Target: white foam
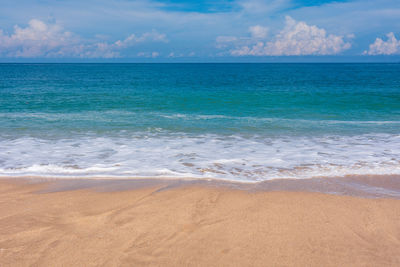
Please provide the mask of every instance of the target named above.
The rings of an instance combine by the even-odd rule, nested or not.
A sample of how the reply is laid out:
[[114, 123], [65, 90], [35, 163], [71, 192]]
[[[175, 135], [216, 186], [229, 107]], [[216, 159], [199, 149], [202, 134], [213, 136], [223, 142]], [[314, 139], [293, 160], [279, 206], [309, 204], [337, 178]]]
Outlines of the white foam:
[[213, 135], [198, 135], [151, 133], [134, 134], [128, 137], [126, 133], [122, 136], [87, 136], [55, 140], [26, 137], [14, 139], [0, 138], [0, 176], [37, 176], [70, 177], [184, 177], [211, 178], [247, 181], [251, 182], [279, 178], [307, 178], [325, 176], [341, 176], [353, 174], [400, 174], [400, 135], [388, 134], [374, 134], [350, 136], [295, 137], [285, 136], [277, 138], [257, 136], [248, 137]]

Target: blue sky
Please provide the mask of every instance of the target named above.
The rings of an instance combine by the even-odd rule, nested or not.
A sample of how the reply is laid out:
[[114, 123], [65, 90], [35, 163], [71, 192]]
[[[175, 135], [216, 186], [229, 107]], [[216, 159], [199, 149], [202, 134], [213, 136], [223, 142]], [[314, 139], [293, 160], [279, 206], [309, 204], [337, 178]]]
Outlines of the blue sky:
[[199, 1], [179, 0], [158, 1], [144, 0], [20, 0], [12, 1], [0, 0], [0, 61], [90, 61], [131, 62], [141, 61], [148, 62], [213, 61], [223, 62], [248, 61], [260, 62], [269, 61], [306, 61], [310, 59], [317, 61], [400, 61], [400, 0], [355, 0], [341, 1], [319, 0], [222, 0], [218, 1], [204, 0]]

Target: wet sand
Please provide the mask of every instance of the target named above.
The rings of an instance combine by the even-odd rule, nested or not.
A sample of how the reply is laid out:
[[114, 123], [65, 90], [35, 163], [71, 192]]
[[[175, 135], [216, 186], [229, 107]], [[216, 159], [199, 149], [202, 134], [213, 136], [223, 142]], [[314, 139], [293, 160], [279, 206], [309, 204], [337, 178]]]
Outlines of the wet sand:
[[0, 179], [0, 266], [190, 266], [400, 266], [400, 222], [399, 177], [381, 177], [351, 177], [327, 180], [278, 180], [254, 185], [207, 181], [179, 180], [124, 181], [108, 180], [33, 180]]

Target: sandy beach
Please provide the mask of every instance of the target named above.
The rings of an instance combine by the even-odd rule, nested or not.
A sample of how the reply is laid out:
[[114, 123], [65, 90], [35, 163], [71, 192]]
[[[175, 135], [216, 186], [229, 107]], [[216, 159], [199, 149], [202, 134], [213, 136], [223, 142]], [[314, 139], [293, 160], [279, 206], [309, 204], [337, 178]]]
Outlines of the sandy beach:
[[222, 266], [400, 266], [400, 199], [368, 198], [307, 192], [272, 192], [261, 190], [246, 190], [223, 186], [211, 186], [199, 184], [185, 184], [177, 186], [166, 186], [162, 183], [150, 183], [125, 190], [103, 190], [99, 188], [70, 188], [66, 190], [54, 190], [54, 183], [34, 183], [21, 180], [2, 179], [0, 183], [0, 266]]

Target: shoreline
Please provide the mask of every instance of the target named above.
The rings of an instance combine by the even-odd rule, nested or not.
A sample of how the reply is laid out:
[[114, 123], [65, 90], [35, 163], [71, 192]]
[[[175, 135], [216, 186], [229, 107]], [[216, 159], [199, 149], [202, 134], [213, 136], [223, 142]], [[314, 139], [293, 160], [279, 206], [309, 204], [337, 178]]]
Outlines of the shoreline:
[[299, 191], [274, 191], [272, 186], [267, 190], [260, 188], [237, 188], [209, 183], [159, 183], [138, 182], [130, 184], [111, 181], [100, 183], [89, 182], [77, 184], [70, 181], [64, 184], [59, 181], [33, 181], [13, 179], [0, 179], [0, 266], [74, 266], [78, 265], [91, 266], [105, 265], [110, 266], [186, 266], [190, 265], [207, 266], [316, 266], [398, 266], [400, 262], [400, 200], [391, 198], [370, 198]]
[[304, 179], [283, 178], [252, 182], [236, 181], [213, 178], [174, 177], [166, 178], [153, 177], [143, 178], [124, 178], [104, 177], [88, 178], [84, 177], [76, 178], [58, 178], [31, 176], [17, 177], [0, 177], [0, 181], [23, 181], [29, 183], [48, 184], [46, 189], [42, 192], [50, 192], [85, 189], [90, 189], [102, 191], [121, 191], [153, 186], [162, 186], [166, 188], [171, 188], [190, 185], [201, 186], [218, 187], [230, 189], [236, 189], [255, 192], [257, 191], [266, 192], [278, 191], [299, 192], [310, 192], [370, 198], [393, 198], [400, 199], [400, 175], [350, 175], [342, 177], [320, 177]]

